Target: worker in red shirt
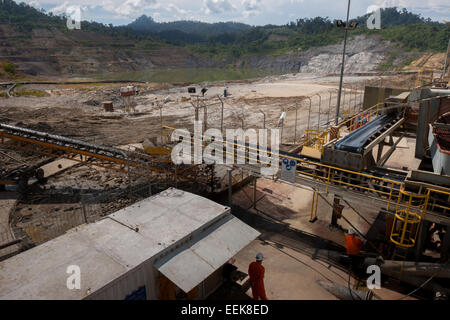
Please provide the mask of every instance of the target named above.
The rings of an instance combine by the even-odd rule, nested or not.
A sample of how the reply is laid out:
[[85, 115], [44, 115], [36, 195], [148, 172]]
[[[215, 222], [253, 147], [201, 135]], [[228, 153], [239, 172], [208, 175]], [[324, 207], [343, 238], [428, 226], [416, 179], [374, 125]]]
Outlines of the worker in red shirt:
[[252, 291], [253, 299], [256, 300], [267, 300], [264, 284], [264, 279], [265, 269], [262, 265], [262, 261], [265, 259], [262, 253], [258, 253], [256, 257], [256, 261], [251, 263], [249, 266], [248, 274], [249, 274]]
[[355, 255], [359, 255], [359, 254], [364, 243], [363, 241], [356, 236], [354, 231], [352, 229], [348, 229], [348, 233], [346, 236], [346, 248], [347, 254], [351, 256]]

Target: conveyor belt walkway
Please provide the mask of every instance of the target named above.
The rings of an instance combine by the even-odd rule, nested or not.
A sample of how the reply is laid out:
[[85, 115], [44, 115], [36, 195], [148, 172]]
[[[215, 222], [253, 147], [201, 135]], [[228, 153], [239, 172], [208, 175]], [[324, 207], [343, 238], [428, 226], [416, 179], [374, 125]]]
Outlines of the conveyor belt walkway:
[[[22, 150], [41, 153], [53, 157], [61, 157], [78, 161], [86, 164], [99, 166], [104, 168], [126, 173], [130, 173], [130, 168], [134, 168], [133, 173], [158, 179], [161, 174], [166, 181], [166, 176], [175, 174], [174, 166], [169, 157], [154, 157], [148, 154], [123, 150], [89, 143], [64, 137], [8, 125], [0, 124], [0, 143], [11, 145]], [[389, 172], [358, 172], [332, 166], [284, 152], [274, 153], [268, 150], [269, 155], [278, 156], [280, 166], [283, 159], [295, 160], [297, 164], [297, 176], [295, 184], [308, 186], [322, 192], [336, 194], [353, 201], [360, 202], [363, 206], [384, 208], [392, 211], [400, 197], [400, 191], [404, 186], [404, 176]], [[224, 154], [226, 154], [226, 146], [231, 143], [236, 147], [244, 147], [245, 153], [238, 152], [238, 148], [234, 148], [233, 156], [235, 159], [244, 158], [249, 164], [251, 159], [255, 165], [247, 164], [237, 165], [242, 167], [256, 175], [260, 175], [262, 166], [268, 165], [267, 159], [262, 158], [258, 147], [234, 141], [216, 139], [216, 143], [223, 143]], [[450, 211], [448, 200], [449, 195], [439, 190], [428, 189], [429, 193], [437, 199], [441, 199], [447, 197], [447, 201], [433, 201], [433, 207], [427, 208], [432, 218], [434, 213], [448, 215]], [[187, 166], [183, 169], [178, 169], [178, 175], [192, 166]], [[164, 127], [171, 131], [176, 128]]]
[[[296, 161], [297, 165], [297, 170], [296, 185], [308, 186], [321, 192], [335, 194], [359, 203], [363, 206], [373, 209], [378, 208], [383, 208], [391, 212], [395, 212], [396, 205], [401, 197], [401, 190], [405, 188], [405, 180], [406, 176], [387, 170], [380, 171], [376, 170], [365, 172], [358, 172], [320, 163], [321, 162], [280, 151], [281, 152], [271, 154], [270, 148], [267, 153], [270, 155], [279, 157], [279, 163], [280, 169], [283, 158]], [[239, 167], [251, 172], [255, 175], [261, 175], [261, 167], [271, 164], [268, 160], [261, 157], [259, 147], [232, 140], [226, 139], [222, 140], [215, 138], [215, 143], [223, 143], [223, 153], [225, 157], [228, 154], [227, 145], [234, 145], [233, 157], [236, 163], [238, 159], [246, 160], [246, 164], [236, 164], [234, 166]], [[450, 195], [440, 190], [428, 189], [423, 192], [430, 192], [430, 196], [435, 198], [433, 205], [428, 207], [429, 213], [428, 218], [433, 221], [434, 215], [444, 215], [450, 217], [450, 207], [447, 200]], [[171, 131], [176, 130], [176, 128], [166, 126], [165, 129]], [[239, 147], [244, 147], [246, 152], [238, 152]], [[202, 135], [202, 137], [211, 140], [210, 136]], [[400, 209], [404, 204], [399, 203]]]
[[[165, 179], [174, 174], [174, 167], [170, 160], [170, 156], [153, 156], [145, 153], [129, 151], [111, 147], [108, 147], [69, 138], [5, 124], [0, 124], [0, 144], [13, 146], [18, 149], [41, 154], [54, 158], [64, 158], [76, 161], [88, 165], [92, 165], [119, 172], [141, 176], [146, 176], [154, 180]], [[180, 168], [177, 174], [182, 174], [184, 170]]]
[[372, 121], [352, 132], [345, 137], [338, 141], [335, 146], [335, 149], [355, 153], [361, 153], [366, 145], [375, 137], [388, 129], [391, 125], [395, 123], [399, 118], [397, 114], [385, 114], [381, 115]]

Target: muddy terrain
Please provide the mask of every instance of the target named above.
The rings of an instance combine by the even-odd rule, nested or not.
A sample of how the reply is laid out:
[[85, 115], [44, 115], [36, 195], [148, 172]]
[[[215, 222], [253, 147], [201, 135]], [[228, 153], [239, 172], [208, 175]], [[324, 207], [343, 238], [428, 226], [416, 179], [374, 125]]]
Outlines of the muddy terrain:
[[[199, 108], [199, 120], [207, 119], [207, 128], [220, 129], [223, 109], [223, 130], [241, 128], [247, 129], [278, 128], [282, 130], [282, 144], [288, 148], [299, 142], [306, 129], [326, 129], [334, 120], [337, 99], [338, 77], [313, 74], [289, 74], [245, 81], [219, 82], [177, 86], [166, 84], [139, 83], [133, 84], [139, 91], [134, 100], [135, 111], [127, 112], [120, 91], [121, 84], [64, 85], [24, 85], [15, 90], [42, 93], [38, 96], [23, 95], [0, 99], [0, 122], [107, 146], [130, 148], [157, 141], [161, 133], [160, 124], [176, 128], [184, 128], [192, 130], [196, 107], [207, 106], [206, 116], [203, 108]], [[56, 168], [44, 185], [32, 184], [29, 193], [21, 195], [9, 219], [16, 238], [27, 238], [31, 245], [44, 242], [87, 220], [93, 220], [127, 206], [141, 196], [148, 196], [150, 191], [157, 192], [159, 188], [164, 188], [164, 184], [156, 184], [149, 188], [151, 180], [93, 166], [65, 161], [61, 169]], [[361, 106], [364, 85], [402, 86], [410, 75], [380, 75], [352, 76], [346, 77], [341, 111], [345, 113]], [[24, 152], [2, 145], [0, 149], [1, 173], [44, 163], [57, 160], [34, 153]], [[105, 112], [103, 101], [112, 101], [114, 112]], [[286, 111], [286, 118], [279, 127], [279, 118]], [[196, 87], [196, 94], [188, 93], [188, 87]], [[200, 93], [202, 87], [207, 89], [205, 96]], [[228, 97], [223, 97], [226, 88]]]

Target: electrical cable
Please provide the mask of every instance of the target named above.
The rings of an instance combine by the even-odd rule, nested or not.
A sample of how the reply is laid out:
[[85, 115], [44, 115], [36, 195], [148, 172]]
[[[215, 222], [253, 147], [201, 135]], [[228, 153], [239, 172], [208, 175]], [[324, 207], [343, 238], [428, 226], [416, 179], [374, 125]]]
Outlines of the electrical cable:
[[428, 279], [418, 287], [411, 292], [398, 299], [398, 300], [402, 300], [412, 295], [429, 283], [432, 279], [433, 280], [436, 275], [442, 270], [442, 266], [440, 266], [438, 270]]
[[[330, 279], [322, 273], [313, 267], [306, 263], [302, 261], [288, 253], [278, 248], [272, 244], [270, 243], [268, 243], [269, 245], [282, 253], [288, 256], [297, 261], [319, 274], [324, 278], [330, 282], [334, 284], [336, 284], [335, 282]], [[265, 241], [266, 243], [268, 242], [266, 241]], [[263, 239], [262, 241], [264, 241]]]
[[432, 280], [435, 277], [433, 276], [431, 277], [427, 280], [420, 286], [411, 292], [398, 299], [398, 300], [402, 300], [412, 295], [416, 292], [422, 288]]
[[[348, 278], [348, 282], [347, 284], [350, 295], [352, 299], [353, 300], [357, 300], [354, 297], [352, 293], [351, 286], [351, 275], [352, 265], [352, 261], [350, 261], [350, 264], [348, 274], [349, 274]], [[359, 296], [359, 300], [363, 300], [360, 298]]]
[[[309, 252], [304, 249], [294, 247], [284, 244], [282, 245], [289, 248], [292, 250], [297, 251], [309, 256], [310, 254]], [[282, 221], [275, 218], [268, 214], [258, 210], [258, 211], [268, 217], [268, 218], [273, 220], [277, 222], [281, 222]], [[330, 270], [333, 273], [340, 278], [345, 281], [347, 280], [341, 275], [334, 271]], [[275, 248], [278, 250], [286, 254], [288, 254], [278, 248]], [[338, 267], [338, 269], [345, 272], [345, 269], [342, 268], [342, 269]], [[322, 266], [327, 267], [322, 264], [321, 264]], [[263, 241], [266, 241], [262, 239], [260, 239]]]

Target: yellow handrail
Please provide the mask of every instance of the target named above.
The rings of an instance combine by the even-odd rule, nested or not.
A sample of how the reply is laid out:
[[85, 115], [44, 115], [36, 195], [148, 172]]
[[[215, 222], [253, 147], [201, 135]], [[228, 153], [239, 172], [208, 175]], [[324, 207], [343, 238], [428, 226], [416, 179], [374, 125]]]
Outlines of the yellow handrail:
[[[445, 191], [436, 189], [428, 189], [430, 192], [430, 199], [433, 198], [432, 195], [437, 194], [439, 194], [447, 196], [447, 203], [449, 203], [450, 196], [450, 192]], [[450, 212], [450, 206], [439, 205], [439, 204], [434, 203], [432, 204], [428, 203], [428, 206], [434, 208], [432, 207], [436, 207], [447, 211]]]
[[[405, 183], [382, 177], [379, 177], [365, 173], [345, 169], [329, 165], [319, 163], [287, 155], [267, 151], [268, 156], [276, 156], [297, 161], [297, 167], [304, 170], [296, 170], [298, 176], [305, 176], [322, 181], [326, 184], [326, 190], [327, 194], [331, 184], [343, 185], [361, 191], [369, 191], [386, 198], [387, 204], [386, 209], [390, 210], [393, 201], [397, 201], [397, 210], [402, 210], [399, 205], [400, 191], [404, 189]], [[258, 159], [258, 153], [259, 149], [254, 147], [246, 146], [246, 154], [234, 153], [238, 158], [255, 161], [260, 164], [265, 165], [272, 164]], [[357, 183], [364, 178], [372, 182], [377, 188], [364, 186]], [[217, 139], [214, 141], [221, 142], [225, 145], [243, 146], [237, 143], [228, 141], [221, 139]], [[427, 192], [444, 194], [450, 196], [450, 193], [444, 191], [432, 189], [427, 189]], [[434, 204], [434, 207], [450, 210], [450, 207]], [[343, 176], [346, 181], [336, 179], [338, 176]], [[176, 130], [175, 128], [165, 126], [165, 129]], [[410, 193], [403, 191], [404, 196]], [[310, 130], [310, 132], [318, 132], [318, 130]], [[310, 169], [313, 172], [305, 172]], [[225, 151], [223, 152], [227, 154], [232, 154]], [[356, 181], [354, 183], [347, 181]], [[414, 195], [416, 198], [420, 195]], [[200, 136], [205, 138], [205, 135]]]
[[324, 146], [328, 143], [328, 138], [329, 136], [328, 131], [316, 130], [309, 129], [311, 130], [305, 130], [304, 146], [310, 147], [320, 151], [323, 155], [324, 150]]
[[374, 117], [374, 118], [378, 117], [381, 113], [381, 112], [384, 107], [384, 103], [379, 103], [363, 111], [358, 113], [352, 117], [346, 120], [344, 120], [340, 123], [338, 125], [338, 130], [339, 130], [344, 127], [348, 127], [349, 133], [354, 131], [359, 128], [355, 126], [356, 121], [360, 116], [368, 117], [368, 122], [370, 122], [371, 118]]
[[[430, 191], [429, 191], [424, 195], [420, 195], [407, 192], [402, 188], [400, 191], [400, 195], [398, 199], [394, 221], [392, 226], [390, 240], [395, 244], [403, 248], [413, 248], [415, 245], [421, 222], [425, 217]], [[400, 207], [401, 202], [406, 203], [402, 199], [406, 197], [407, 199], [407, 205], [406, 209]]]

